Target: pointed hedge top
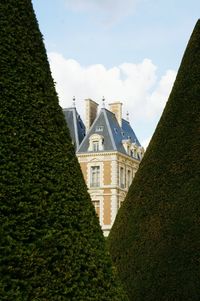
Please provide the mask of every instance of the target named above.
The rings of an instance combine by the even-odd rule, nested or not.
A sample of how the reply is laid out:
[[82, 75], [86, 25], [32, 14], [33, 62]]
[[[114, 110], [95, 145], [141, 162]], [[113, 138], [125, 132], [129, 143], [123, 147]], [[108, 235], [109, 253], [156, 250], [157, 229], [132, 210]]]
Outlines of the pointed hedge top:
[[158, 301], [174, 300], [179, 301], [186, 300], [198, 301], [200, 294], [200, 235], [200, 225], [199, 221], [200, 211], [200, 93], [200, 20], [198, 20], [190, 39], [181, 63], [176, 80], [165, 109], [125, 200], [119, 212], [109, 237], [109, 245], [112, 256], [122, 280], [127, 290], [130, 300], [139, 301], [160, 300]]
[[58, 100], [51, 74], [44, 45], [42, 39], [30, 0], [0, 0], [0, 145], [0, 241], [0, 300], [19, 301], [35, 300], [46, 301], [90, 301], [94, 300], [103, 301], [121, 301], [126, 299], [113, 271], [110, 259], [105, 248], [105, 242], [79, 166], [62, 111], [58, 104]]

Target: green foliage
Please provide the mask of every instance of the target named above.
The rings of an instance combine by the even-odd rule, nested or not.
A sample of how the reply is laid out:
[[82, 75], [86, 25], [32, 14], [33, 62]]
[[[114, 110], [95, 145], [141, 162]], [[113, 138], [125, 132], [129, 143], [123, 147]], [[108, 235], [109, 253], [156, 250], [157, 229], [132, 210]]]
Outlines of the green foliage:
[[100, 227], [78, 164], [61, 108], [59, 106], [44, 46], [30, 0], [1, 0], [0, 5], [0, 174], [0, 300], [18, 301], [35, 300], [45, 301], [68, 300], [72, 301], [113, 300], [117, 301], [126, 300], [115, 276]]
[[200, 19], [196, 25], [186, 50], [173, 88], [167, 104], [159, 123], [123, 205], [119, 212], [109, 237], [108, 241], [111, 254], [128, 294], [130, 301], [199, 301], [200, 297], [200, 155], [200, 30]]

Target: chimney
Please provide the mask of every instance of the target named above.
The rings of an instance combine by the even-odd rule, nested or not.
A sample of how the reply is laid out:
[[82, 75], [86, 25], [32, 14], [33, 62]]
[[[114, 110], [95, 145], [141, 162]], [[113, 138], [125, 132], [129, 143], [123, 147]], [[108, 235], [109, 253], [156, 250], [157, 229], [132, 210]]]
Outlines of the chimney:
[[114, 103], [110, 103], [109, 106], [110, 111], [115, 114], [115, 115], [120, 127], [122, 127], [122, 103], [120, 102], [112, 102]]
[[86, 131], [87, 133], [93, 123], [97, 115], [98, 104], [94, 101], [90, 99], [86, 99], [85, 102], [85, 121]]

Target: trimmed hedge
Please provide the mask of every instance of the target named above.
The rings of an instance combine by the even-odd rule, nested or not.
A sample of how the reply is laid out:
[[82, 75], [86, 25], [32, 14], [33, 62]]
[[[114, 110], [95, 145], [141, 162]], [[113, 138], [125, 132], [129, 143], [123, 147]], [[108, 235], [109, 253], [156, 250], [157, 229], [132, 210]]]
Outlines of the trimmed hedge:
[[125, 200], [119, 212], [109, 237], [108, 242], [113, 261], [117, 268], [122, 281], [127, 291], [130, 301], [199, 301], [200, 297], [200, 20], [198, 20], [185, 52], [175, 83], [164, 111], [156, 130]]
[[80, 169], [62, 111], [59, 106], [43, 42], [30, 0], [1, 0], [0, 5], [0, 174], [0, 299], [12, 301], [38, 300], [43, 301], [68, 300], [72, 301], [113, 300], [126, 300], [113, 270], [110, 258], [105, 248], [104, 238]]

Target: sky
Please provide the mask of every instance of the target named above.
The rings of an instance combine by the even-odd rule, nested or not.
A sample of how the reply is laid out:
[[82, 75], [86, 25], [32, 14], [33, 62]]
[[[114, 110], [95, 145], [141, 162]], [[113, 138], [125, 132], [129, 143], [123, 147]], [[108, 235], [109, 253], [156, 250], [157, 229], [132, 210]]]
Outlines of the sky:
[[102, 106], [102, 98], [104, 98], [107, 109], [110, 102], [119, 101], [123, 103], [123, 118], [127, 119], [127, 111], [129, 115], [129, 120], [141, 144], [146, 148], [154, 132], [170, 93], [186, 47], [194, 27], [200, 15], [200, 0], [81, 0], [32, 0], [34, 9], [38, 20], [40, 29], [43, 35], [53, 77], [55, 82], [60, 104], [63, 108], [71, 107], [73, 96], [76, 100], [76, 108], [84, 121], [84, 100], [90, 98], [99, 103], [99, 110]]

